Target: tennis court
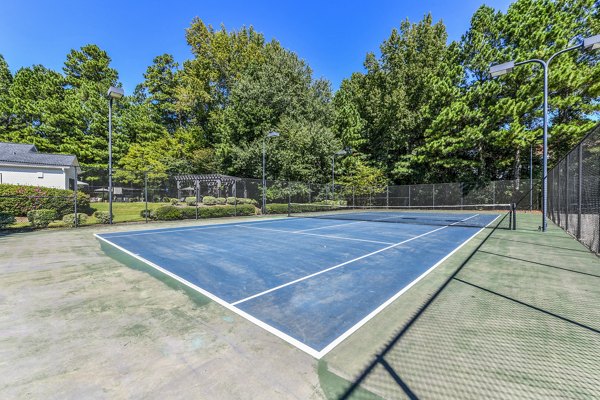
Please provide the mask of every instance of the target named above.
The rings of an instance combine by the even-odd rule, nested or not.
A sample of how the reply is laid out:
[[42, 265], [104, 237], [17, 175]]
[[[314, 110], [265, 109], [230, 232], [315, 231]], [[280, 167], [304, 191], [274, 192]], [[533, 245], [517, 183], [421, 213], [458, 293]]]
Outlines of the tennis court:
[[183, 283], [315, 357], [320, 358], [373, 317], [483, 229], [506, 219], [498, 212], [410, 212], [365, 210], [351, 213], [336, 212], [321, 218], [289, 218], [211, 225], [99, 234], [97, 238]]

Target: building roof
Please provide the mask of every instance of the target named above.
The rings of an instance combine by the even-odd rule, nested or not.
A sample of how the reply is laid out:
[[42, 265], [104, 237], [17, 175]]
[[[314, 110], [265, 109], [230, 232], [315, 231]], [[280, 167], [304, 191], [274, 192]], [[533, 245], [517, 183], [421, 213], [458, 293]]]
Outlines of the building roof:
[[78, 166], [77, 160], [75, 155], [55, 154], [38, 152], [37, 148], [31, 144], [24, 144], [0, 142], [0, 163], [30, 164], [52, 166]]

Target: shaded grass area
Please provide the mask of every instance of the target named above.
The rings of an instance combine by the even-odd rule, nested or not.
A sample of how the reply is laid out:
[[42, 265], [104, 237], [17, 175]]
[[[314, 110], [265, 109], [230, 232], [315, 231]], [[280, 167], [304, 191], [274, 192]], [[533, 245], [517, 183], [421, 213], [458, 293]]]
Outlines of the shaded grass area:
[[[417, 398], [461, 399], [473, 398], [600, 398], [600, 308], [600, 259], [559, 228], [552, 224], [546, 233], [538, 232], [539, 215], [520, 214], [518, 231], [497, 230], [431, 304], [389, 350], [361, 385], [361, 390], [354, 392], [351, 398], [367, 399], [364, 390], [386, 398], [407, 398], [409, 392]], [[462, 259], [481, 243], [480, 236], [404, 295], [371, 322], [326, 356], [328, 371], [351, 381], [397, 333], [440, 284], [458, 268]], [[321, 383], [330, 398], [337, 398], [343, 391], [342, 384], [321, 372]]]
[[[113, 202], [113, 222], [117, 223], [122, 222], [132, 222], [145, 221], [145, 218], [141, 216], [141, 211], [145, 209], [145, 202]], [[109, 208], [109, 202], [99, 202], [97, 203], [91, 203], [91, 207], [96, 211], [103, 211], [108, 212]], [[161, 206], [169, 204], [170, 203], [148, 203], [148, 209], [153, 210]], [[96, 219], [93, 216], [88, 218], [88, 224], [92, 224], [97, 223]]]

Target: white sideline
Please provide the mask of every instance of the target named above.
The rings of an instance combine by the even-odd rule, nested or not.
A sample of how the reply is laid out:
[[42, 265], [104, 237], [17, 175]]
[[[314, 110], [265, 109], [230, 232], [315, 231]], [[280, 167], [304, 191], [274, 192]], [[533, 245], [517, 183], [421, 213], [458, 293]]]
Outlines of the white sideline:
[[[481, 232], [484, 229], [498, 219], [500, 216], [497, 217], [466, 240], [451, 252], [398, 292], [333, 341], [320, 351], [314, 349], [291, 336], [277, 329], [236, 307], [236, 305], [242, 302], [277, 289], [275, 288], [241, 300], [234, 303], [230, 303], [203, 289], [171, 272], [116, 244], [96, 234], [93, 235], [98, 239], [139, 260], [151, 267], [167, 275], [206, 296], [221, 305], [287, 342], [317, 359], [321, 358], [374, 317], [390, 304], [465, 245]], [[347, 262], [345, 264], [361, 259], [407, 242], [446, 228], [450, 226], [475, 217], [480, 214], [477, 214], [450, 225], [444, 226], [387, 247]], [[314, 276], [335, 268], [335, 266], [308, 276], [295, 281], [305, 280], [309, 277]], [[219, 225], [217, 226], [206, 226], [193, 229], [224, 227], [228, 225]], [[278, 220], [273, 220], [269, 221], [261, 221], [251, 222], [248, 224], [273, 222]], [[287, 286], [293, 282], [278, 287]]]
[[303, 235], [313, 236], [327, 238], [342, 240], [356, 241], [372, 243], [390, 245], [394, 243], [355, 238], [349, 238], [330, 235], [325, 235], [310, 233], [306, 233], [302, 231], [294, 231], [264, 228], [246, 225], [235, 225], [235, 226], [244, 228], [249, 229], [261, 230], [266, 231]]
[[[247, 301], [286, 287], [300, 282], [330, 271], [379, 253], [390, 249], [414, 240], [449, 227], [451, 225], [447, 225], [424, 233], [394, 244], [364, 255], [314, 273], [283, 284], [245, 298], [232, 303], [232, 305], [237, 305]], [[457, 222], [455, 224], [465, 221], [479, 215], [480, 214], [475, 214], [475, 215]]]

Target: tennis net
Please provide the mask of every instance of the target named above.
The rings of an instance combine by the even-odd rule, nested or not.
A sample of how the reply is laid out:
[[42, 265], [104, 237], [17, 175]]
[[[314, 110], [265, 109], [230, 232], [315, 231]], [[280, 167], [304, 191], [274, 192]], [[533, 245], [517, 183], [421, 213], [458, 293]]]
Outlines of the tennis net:
[[504, 229], [516, 229], [516, 215], [513, 204], [493, 204], [473, 205], [400, 207], [370, 206], [366, 207], [308, 203], [290, 203], [288, 207], [288, 216], [293, 217], [364, 221], [376, 222], [450, 226], [459, 227], [486, 227]]

